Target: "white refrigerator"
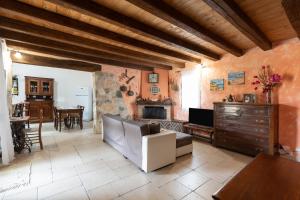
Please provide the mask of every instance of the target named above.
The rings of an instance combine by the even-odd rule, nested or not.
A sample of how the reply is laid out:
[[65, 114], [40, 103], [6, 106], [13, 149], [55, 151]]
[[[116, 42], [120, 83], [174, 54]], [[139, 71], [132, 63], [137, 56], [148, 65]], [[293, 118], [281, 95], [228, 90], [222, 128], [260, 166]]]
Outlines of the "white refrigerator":
[[76, 90], [74, 100], [74, 104], [84, 106], [83, 119], [85, 121], [91, 121], [93, 118], [93, 109], [92, 107], [93, 105], [92, 100], [93, 102], [92, 94], [93, 96], [92, 88], [88, 87], [77, 87]]

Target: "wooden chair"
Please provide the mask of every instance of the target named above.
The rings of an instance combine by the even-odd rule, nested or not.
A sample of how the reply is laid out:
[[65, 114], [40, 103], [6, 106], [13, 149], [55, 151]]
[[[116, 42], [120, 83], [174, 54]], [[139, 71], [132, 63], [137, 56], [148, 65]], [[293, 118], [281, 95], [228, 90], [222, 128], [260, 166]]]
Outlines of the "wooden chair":
[[[80, 125], [81, 121], [80, 123], [81, 118], [79, 113], [78, 115], [77, 113], [75, 114], [71, 114], [70, 116], [71, 122], [71, 126], [73, 129], [74, 124]], [[82, 114], [84, 110], [84, 106], [79, 105], [76, 107], [82, 110]]]
[[40, 110], [39, 123], [38, 129], [37, 131], [29, 132], [26, 133], [26, 137], [28, 140], [31, 146], [38, 143], [40, 145], [40, 149], [43, 150], [43, 145], [41, 133], [42, 129], [43, 115], [43, 111], [42, 109]]
[[59, 117], [58, 116], [57, 107], [54, 107], [53, 110], [54, 115], [53, 113], [54, 117], [54, 127], [57, 131], [58, 129], [58, 123]]
[[[24, 102], [23, 105], [23, 116], [30, 116], [30, 102]], [[30, 128], [30, 121], [28, 121], [27, 124], [28, 128]]]
[[[57, 107], [55, 107], [53, 108], [54, 114], [54, 127], [57, 131], [59, 127], [59, 122], [60, 124], [62, 121], [65, 125], [66, 124], [65, 121], [65, 120], [69, 120], [69, 116], [68, 114], [64, 114], [64, 112], [61, 117], [61, 118], [60, 117], [59, 115], [61, 114], [57, 111]], [[60, 123], [60, 119], [62, 120], [61, 121], [61, 122]]]
[[[13, 112], [12, 116], [15, 117], [17, 117], [30, 116], [29, 109], [30, 111], [29, 106], [30, 108], [30, 102], [25, 102], [23, 103], [19, 103], [12, 106], [14, 106], [13, 108]], [[28, 120], [27, 125], [29, 129], [30, 127], [30, 123]]]

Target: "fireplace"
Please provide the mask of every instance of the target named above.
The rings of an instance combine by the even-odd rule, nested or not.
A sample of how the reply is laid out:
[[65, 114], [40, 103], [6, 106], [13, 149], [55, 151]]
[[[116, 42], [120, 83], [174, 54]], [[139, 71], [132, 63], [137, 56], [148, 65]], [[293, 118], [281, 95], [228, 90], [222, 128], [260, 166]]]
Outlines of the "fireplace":
[[146, 119], [166, 119], [167, 117], [167, 110], [162, 106], [144, 106], [143, 113], [143, 118]]
[[138, 119], [149, 119], [168, 120], [172, 120], [171, 112], [172, 106], [172, 102], [163, 102], [159, 101], [155, 102], [151, 101], [147, 100], [149, 101], [137, 102], [137, 112], [135, 117]]

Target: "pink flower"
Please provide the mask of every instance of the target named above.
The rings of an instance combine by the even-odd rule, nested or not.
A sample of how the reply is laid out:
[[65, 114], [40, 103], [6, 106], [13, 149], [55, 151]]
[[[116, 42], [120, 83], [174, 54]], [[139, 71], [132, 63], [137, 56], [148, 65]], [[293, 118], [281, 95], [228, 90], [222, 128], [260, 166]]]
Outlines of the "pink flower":
[[278, 74], [274, 74], [270, 77], [271, 81], [271, 82], [276, 83], [280, 83], [281, 81], [281, 76]]
[[255, 83], [258, 84], [260, 84], [260, 81], [257, 80]]

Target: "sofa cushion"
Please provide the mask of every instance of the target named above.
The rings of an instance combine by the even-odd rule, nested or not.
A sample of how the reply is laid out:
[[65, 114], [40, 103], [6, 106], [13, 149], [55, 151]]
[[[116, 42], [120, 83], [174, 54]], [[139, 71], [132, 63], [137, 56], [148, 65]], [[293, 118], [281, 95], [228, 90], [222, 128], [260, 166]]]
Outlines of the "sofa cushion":
[[150, 134], [153, 134], [160, 133], [160, 123], [150, 123], [149, 125], [148, 123]]
[[192, 144], [192, 137], [191, 135], [180, 132], [176, 132], [176, 148], [177, 148], [188, 145]]
[[150, 135], [150, 130], [148, 124], [144, 122], [131, 120], [125, 120], [124, 122], [134, 125], [138, 127], [139, 127], [141, 134], [141, 136]]

